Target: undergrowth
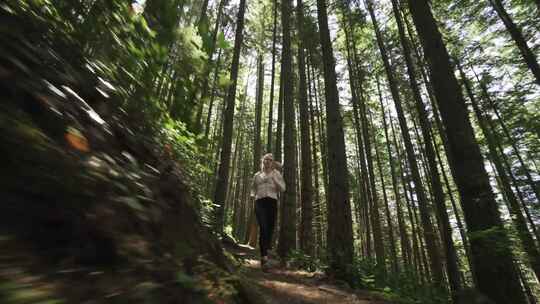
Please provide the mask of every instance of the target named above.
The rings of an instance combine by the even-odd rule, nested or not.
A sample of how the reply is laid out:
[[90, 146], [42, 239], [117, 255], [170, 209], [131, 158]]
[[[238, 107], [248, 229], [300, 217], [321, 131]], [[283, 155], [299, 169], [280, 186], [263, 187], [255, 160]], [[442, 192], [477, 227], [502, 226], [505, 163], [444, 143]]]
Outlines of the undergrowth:
[[[409, 269], [403, 269], [398, 273], [386, 273], [378, 266], [374, 260], [367, 258], [361, 258], [357, 257], [349, 267], [346, 274], [340, 275], [352, 288], [356, 289], [369, 290], [392, 302], [402, 304], [445, 304], [449, 303], [449, 296], [447, 292], [425, 281]], [[319, 258], [308, 255], [299, 250], [294, 250], [289, 254], [288, 259], [289, 263], [294, 267], [312, 272], [317, 271], [325, 271], [329, 268], [327, 260], [324, 256]]]

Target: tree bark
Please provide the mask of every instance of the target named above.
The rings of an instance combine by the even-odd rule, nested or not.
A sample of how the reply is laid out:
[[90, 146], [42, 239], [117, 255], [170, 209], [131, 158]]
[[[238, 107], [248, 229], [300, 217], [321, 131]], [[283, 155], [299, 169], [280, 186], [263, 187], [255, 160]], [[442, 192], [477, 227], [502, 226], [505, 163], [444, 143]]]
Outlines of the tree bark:
[[[236, 174], [234, 192], [232, 196], [232, 217], [231, 215], [232, 221], [233, 234], [236, 238], [239, 224], [238, 218], [240, 203], [242, 197], [243, 179], [245, 169], [244, 165], [245, 159], [245, 155], [248, 153], [242, 153], [246, 151], [241, 151], [240, 154], [238, 164], [238, 170]], [[239, 145], [235, 148], [245, 150], [240, 147], [244, 147], [243, 142], [243, 132], [237, 136], [242, 138], [239, 141]]]
[[[436, 98], [448, 138], [449, 152], [452, 156], [452, 162], [454, 177], [460, 193], [467, 226], [469, 230], [473, 267], [480, 291], [484, 293], [496, 303], [514, 303], [519, 304], [526, 303], [519, 281], [519, 277], [513, 264], [513, 258], [509, 245], [509, 241], [502, 223], [499, 211], [484, 167], [484, 163], [469, 120], [465, 103], [451, 65], [449, 56], [427, 0], [407, 0], [417, 30], [421, 38], [425, 56], [430, 65], [431, 77]], [[495, 247], [499, 250], [491, 250]]]
[[509, 130], [506, 124], [500, 114], [498, 108], [495, 103], [491, 97], [485, 84], [479, 79], [477, 74], [475, 73], [473, 68], [474, 73], [482, 91], [484, 99], [488, 101], [488, 102], [495, 114], [500, 124], [504, 134], [507, 138], [510, 143], [519, 162], [524, 172], [528, 182], [529, 186], [535, 195], [537, 201], [540, 201], [540, 191], [539, 186], [535, 182], [532, 177], [530, 171], [528, 167], [521, 156], [520, 151], [517, 146], [515, 138], [511, 135]]
[[308, 75], [309, 118], [310, 126], [311, 142], [313, 147], [312, 152], [312, 174], [314, 181], [314, 194], [313, 207], [314, 211], [313, 224], [315, 232], [315, 250], [314, 254], [318, 257], [322, 246], [322, 229], [321, 225], [322, 217], [320, 207], [321, 200], [319, 194], [319, 175], [317, 151], [317, 145], [318, 147], [315, 125], [315, 114], [313, 104], [313, 100], [311, 92], [311, 81], [310, 64], [307, 65], [308, 70], [307, 77]]
[[[212, 65], [213, 61], [213, 57], [215, 50], [216, 41], [224, 6], [227, 4], [228, 0], [220, 0], [219, 4], [215, 23], [214, 28], [212, 32], [212, 41], [211, 43], [207, 61], [204, 67], [204, 73], [202, 79], [203, 82], [201, 90], [201, 95], [199, 100], [197, 104], [197, 113], [195, 119], [195, 131], [198, 132], [200, 131], [202, 124], [202, 113], [204, 101], [208, 95], [209, 85], [209, 77], [210, 69]], [[196, 99], [199, 87], [197, 85], [191, 94], [191, 98]], [[202, 14], [206, 14], [203, 11]], [[206, 7], [208, 4], [206, 2]], [[208, 2], [207, 0], [204, 1]]]
[[283, 76], [284, 78], [283, 69], [283, 62], [281, 62], [280, 77], [280, 86], [278, 98], [278, 111], [276, 137], [276, 141], [274, 147], [274, 160], [282, 162], [283, 133]]
[[260, 160], [262, 156], [261, 149], [262, 144], [261, 143], [262, 111], [263, 98], [264, 84], [264, 69], [263, 56], [259, 52], [257, 59], [257, 79], [256, 94], [255, 117], [255, 127], [253, 157], [253, 171], [251, 172], [256, 172], [260, 170]]
[[201, 22], [203, 22], [206, 18], [207, 20], [207, 14], [206, 14], [208, 7], [209, 0], [203, 0], [200, 11], [200, 15], [197, 21], [200, 27]]
[[490, 4], [492, 5], [499, 17], [503, 22], [519, 50], [524, 60], [528, 67], [531, 71], [535, 78], [538, 85], [540, 85], [540, 66], [536, 57], [536, 56], [529, 47], [524, 37], [520, 28], [515, 24], [510, 16], [504, 7], [503, 3], [499, 0], [489, 0]]
[[296, 155], [296, 140], [295, 136], [296, 122], [292, 68], [291, 40], [291, 28], [290, 24], [291, 6], [291, 0], [281, 0], [281, 15], [283, 35], [282, 63], [283, 87], [283, 107], [284, 129], [284, 160], [283, 175], [286, 185], [286, 189], [282, 196], [281, 205], [281, 217], [279, 237], [278, 252], [281, 259], [285, 259], [296, 246], [296, 207], [297, 193], [296, 184], [297, 176], [296, 172], [297, 168]]
[[401, 146], [398, 142], [394, 126], [394, 123], [390, 116], [389, 124], [391, 128], [392, 134], [392, 140], [396, 150], [396, 157], [398, 164], [399, 173], [401, 178], [401, 182], [403, 190], [403, 195], [405, 199], [407, 211], [408, 216], [411, 223], [413, 258], [414, 265], [414, 269], [419, 276], [424, 279], [419, 248], [418, 247], [417, 233], [417, 229], [419, 229], [416, 225], [411, 210], [411, 203], [408, 195], [407, 194], [408, 186], [407, 188], [406, 174], [403, 166], [401, 154], [400, 150]]
[[[312, 70], [312, 76], [314, 99], [314, 107], [313, 118], [317, 128], [316, 131], [318, 135], [318, 145], [320, 153], [320, 158], [322, 170], [322, 182], [324, 193], [326, 198], [328, 191], [328, 184], [326, 158], [326, 147], [325, 145], [326, 141], [323, 130], [322, 120], [323, 114], [321, 110], [321, 106], [319, 100], [319, 94], [320, 90], [318, 78], [320, 76], [315, 74], [314, 67]], [[318, 225], [320, 230], [320, 251], [323, 252], [326, 245], [325, 220], [326, 201], [321, 199], [319, 200], [318, 211], [320, 216]]]
[[[513, 221], [524, 249], [532, 266], [532, 268], [537, 277], [540, 278], [540, 254], [530, 233], [518, 202], [511, 188], [509, 179], [504, 169], [497, 147], [496, 140], [490, 130], [494, 126], [490, 118], [483, 114], [473, 93], [471, 85], [462, 68], [458, 62], [457, 64], [464, 85], [472, 105], [481, 129], [488, 144], [489, 155], [495, 166], [505, 198], [506, 198]], [[501, 149], [500, 153], [505, 153]]]
[[397, 23], [400, 40], [402, 45], [410, 83], [415, 103], [416, 112], [417, 112], [424, 141], [424, 148], [427, 161], [427, 169], [426, 174], [429, 174], [429, 178], [440, 224], [441, 237], [444, 245], [446, 257], [446, 270], [451, 292], [455, 297], [455, 293], [461, 289], [457, 256], [452, 237], [452, 233], [448, 213], [446, 207], [444, 196], [444, 192], [437, 167], [437, 163], [434, 148], [431, 142], [431, 127], [428, 119], [428, 115], [422, 100], [411, 55], [411, 48], [408, 39], [406, 38], [405, 31], [397, 0], [392, 0], [392, 5], [395, 18]]
[[214, 72], [214, 77], [213, 81], [211, 97], [206, 120], [204, 132], [205, 132], [204, 138], [205, 140], [205, 146], [207, 143], [208, 136], [209, 134], [210, 126], [214, 104], [216, 94], [215, 91], [215, 87], [219, 73], [219, 67], [221, 60], [221, 58], [222, 52], [220, 48], [216, 62], [216, 66]]
[[325, 94], [327, 133], [328, 187], [327, 219], [328, 224], [327, 237], [331, 271], [339, 277], [347, 277], [348, 265], [352, 263], [353, 257], [352, 222], [349, 198], [349, 190], [343, 127], [339, 104], [336, 75], [334, 68], [335, 64], [328, 25], [327, 9], [325, 0], [317, 0], [317, 14], [323, 58], [323, 65], [325, 85]]
[[[388, 130], [385, 111], [382, 97], [381, 95], [380, 101], [381, 109], [381, 113], [383, 120], [383, 126], [385, 137], [387, 153], [388, 155], [392, 181], [392, 185], [396, 207], [400, 239], [401, 247], [401, 252], [404, 263], [407, 267], [411, 267], [410, 245], [407, 233], [403, 219], [402, 203], [401, 202], [397, 180], [396, 171], [392, 155], [390, 139], [388, 135]], [[377, 85], [379, 92], [380, 92], [378, 75], [377, 78]]]
[[229, 87], [226, 102], [226, 108], [224, 117], [223, 138], [218, 175], [214, 197], [214, 204], [216, 204], [216, 219], [215, 228], [218, 233], [223, 233], [224, 215], [224, 204], [226, 200], [227, 193], [227, 186], [229, 175], [231, 151], [231, 147], [233, 132], [233, 123], [235, 106], [237, 78], [239, 66], [240, 52], [243, 40], [244, 16], [246, 5], [246, 0], [240, 0], [240, 4], [237, 19], [235, 43], [231, 68], [230, 79], [231, 83]]
[[[361, 176], [359, 183], [362, 201], [361, 201], [363, 208], [371, 209], [371, 225], [366, 221], [365, 225], [367, 225], [366, 233], [370, 234], [370, 228], [373, 227], [373, 235], [374, 239], [376, 256], [378, 265], [385, 270], [385, 255], [378, 204], [378, 200], [374, 186], [370, 140], [368, 136], [369, 131], [366, 119], [361, 113], [365, 113], [365, 106], [363, 100], [360, 102], [357, 94], [362, 92], [357, 87], [357, 83], [361, 86], [359, 77], [361, 77], [354, 67], [352, 61], [356, 61], [353, 54], [355, 53], [354, 46], [352, 46], [353, 50], [351, 53], [349, 38], [350, 34], [347, 30], [347, 25], [342, 25], [345, 32], [349, 81], [351, 92], [351, 101], [353, 108], [353, 123], [355, 128], [357, 141], [357, 148], [359, 152]], [[371, 255], [371, 238], [366, 236], [367, 242], [366, 243], [367, 256]], [[352, 29], [351, 23], [349, 18], [349, 25]]]
[[363, 143], [365, 147], [365, 158], [367, 162], [367, 168], [369, 176], [366, 182], [366, 187], [370, 189], [371, 199], [368, 200], [371, 223], [371, 227], [373, 231], [373, 240], [377, 263], [378, 266], [386, 273], [386, 267], [385, 262], [386, 258], [386, 254], [384, 246], [384, 238], [382, 232], [379, 199], [375, 183], [375, 172], [374, 168], [370, 134], [373, 132], [370, 127], [367, 115], [366, 102], [362, 94], [362, 90], [360, 90], [359, 106], [362, 129], [362, 133]]
[[444, 278], [441, 259], [436, 240], [434, 228], [430, 218], [428, 202], [422, 182], [419, 169], [416, 160], [413, 147], [402, 106], [401, 98], [399, 94], [393, 71], [390, 65], [385, 46], [382, 39], [377, 20], [374, 13], [371, 0], [366, 0], [369, 13], [374, 25], [376, 36], [386, 73], [389, 85], [396, 110], [401, 131], [405, 145], [408, 163], [410, 167], [418, 201], [422, 223], [424, 238], [426, 242], [427, 250], [429, 255], [430, 269], [434, 279], [434, 283], [441, 287], [444, 287]]
[[313, 204], [312, 200], [313, 194], [312, 175], [311, 148], [308, 101], [306, 78], [306, 67], [304, 49], [304, 44], [305, 34], [303, 29], [305, 25], [304, 24], [303, 5], [302, 0], [297, 0], [296, 14], [297, 24], [297, 29], [299, 37], [298, 42], [298, 50], [299, 92], [298, 96], [299, 100], [301, 140], [301, 212], [300, 235], [300, 249], [305, 253], [312, 257], [314, 251], [313, 232]]
[[[391, 219], [391, 215], [387, 196], [385, 183], [382, 165], [375, 133], [374, 131], [372, 135], [375, 154], [375, 159], [379, 173], [379, 177], [381, 181], [381, 185], [383, 196], [383, 200], [385, 209], [386, 219], [390, 244], [391, 254], [392, 271], [395, 273], [399, 273], [399, 269], [397, 261], [397, 257], [396, 244], [395, 244], [393, 224]], [[383, 96], [379, 95], [381, 101]], [[373, 121], [370, 115], [370, 121], [373, 122]], [[372, 125], [372, 131], [374, 129]], [[375, 175], [373, 178], [375, 179]]]
[[[412, 47], [418, 64], [420, 73], [427, 89], [430, 105], [431, 105], [436, 128], [441, 139], [447, 160], [450, 164], [450, 169], [454, 175], [452, 163], [452, 156], [449, 152], [448, 140], [440, 118], [436, 100], [431, 83], [426, 74], [426, 67], [418, 51], [418, 47], [414, 45], [415, 41], [412, 32], [411, 26], [406, 18], [402, 18], [405, 23]], [[432, 131], [431, 137], [438, 161], [441, 166], [441, 170], [445, 184], [452, 206], [460, 232], [464, 248], [466, 253], [466, 257], [474, 284], [476, 284], [476, 280], [472, 271], [473, 266], [471, 260], [470, 244], [467, 237], [465, 225], [463, 225], [450, 184], [444, 166], [435, 138], [435, 135]], [[404, 16], [403, 4], [401, 5], [400, 10]]]
[[[452, 207], [452, 208], [460, 234], [462, 242], [465, 252], [465, 259], [467, 260], [467, 264], [471, 273], [473, 283], [475, 284], [475, 279], [472, 273], [472, 267], [471, 259], [470, 244], [466, 233], [466, 229], [461, 218], [460, 211], [457, 206], [456, 201], [452, 192], [453, 192], [450, 185], [450, 182], [446, 173], [443, 161], [440, 154], [437, 143], [436, 143], [434, 134], [432, 132], [431, 136], [432, 136], [431, 140], [433, 143], [438, 161], [441, 166], [441, 171], [445, 185]], [[434, 113], [434, 115], [438, 115], [438, 113]]]
[[277, 0], [273, 0], [273, 4], [274, 8], [273, 13], [273, 27], [272, 50], [272, 57], [271, 80], [270, 90], [269, 107], [268, 120], [267, 139], [267, 143], [266, 150], [269, 154], [272, 150], [272, 144], [273, 122], [273, 117], [274, 91], [275, 69], [276, 46], [277, 36]]

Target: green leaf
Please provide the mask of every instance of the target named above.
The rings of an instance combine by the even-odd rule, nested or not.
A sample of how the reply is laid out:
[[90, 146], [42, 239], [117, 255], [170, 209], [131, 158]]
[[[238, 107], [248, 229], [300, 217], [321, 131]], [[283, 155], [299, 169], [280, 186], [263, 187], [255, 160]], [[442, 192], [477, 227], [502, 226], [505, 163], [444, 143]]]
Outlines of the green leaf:
[[155, 38], [157, 34], [155, 31], [154, 31], [149, 27], [147, 22], [145, 18], [140, 18], [141, 25], [144, 30], [149, 34], [151, 38]]
[[145, 210], [144, 208], [136, 198], [124, 196], [122, 197], [118, 197], [114, 200], [118, 202], [124, 203], [134, 210], [139, 211], [141, 212]]
[[226, 39], [223, 32], [220, 32], [218, 35], [217, 40], [217, 44], [219, 48], [223, 49], [227, 49], [231, 48], [231, 44]]
[[196, 280], [192, 277], [183, 272], [178, 272], [176, 282], [183, 286], [183, 287], [191, 289], [196, 287]]
[[218, 84], [219, 86], [224, 88], [229, 86], [231, 83], [230, 78], [226, 75], [220, 75], [218, 80]]

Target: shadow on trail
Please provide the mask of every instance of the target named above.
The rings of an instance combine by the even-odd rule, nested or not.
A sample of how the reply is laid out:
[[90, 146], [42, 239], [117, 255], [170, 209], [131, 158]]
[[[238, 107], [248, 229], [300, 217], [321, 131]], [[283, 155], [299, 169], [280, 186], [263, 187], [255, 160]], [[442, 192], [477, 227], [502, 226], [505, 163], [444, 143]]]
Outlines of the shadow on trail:
[[285, 268], [277, 266], [278, 262], [266, 273], [261, 271], [257, 251], [251, 247], [243, 245], [228, 245], [227, 248], [237, 259], [241, 261], [241, 271], [250, 282], [256, 293], [260, 299], [260, 303], [273, 304], [281, 303], [296, 304], [313, 304], [332, 303], [355, 304], [392, 304], [368, 292], [364, 291], [353, 290], [347, 287], [338, 286], [333, 283], [321, 272], [308, 272], [291, 268]]

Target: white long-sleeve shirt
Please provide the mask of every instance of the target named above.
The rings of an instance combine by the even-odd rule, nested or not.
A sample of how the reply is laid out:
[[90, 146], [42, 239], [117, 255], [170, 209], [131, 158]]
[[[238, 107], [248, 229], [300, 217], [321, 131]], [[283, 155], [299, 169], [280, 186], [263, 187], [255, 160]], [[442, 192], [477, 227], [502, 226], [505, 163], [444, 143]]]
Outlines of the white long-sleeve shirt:
[[262, 172], [258, 172], [254, 175], [251, 187], [251, 196], [257, 199], [268, 197], [278, 200], [278, 193], [286, 190], [285, 182], [282, 176], [279, 171], [273, 169], [270, 173]]

